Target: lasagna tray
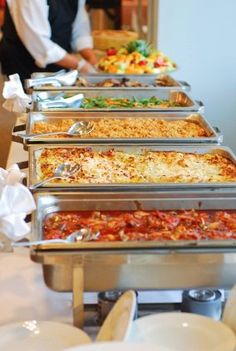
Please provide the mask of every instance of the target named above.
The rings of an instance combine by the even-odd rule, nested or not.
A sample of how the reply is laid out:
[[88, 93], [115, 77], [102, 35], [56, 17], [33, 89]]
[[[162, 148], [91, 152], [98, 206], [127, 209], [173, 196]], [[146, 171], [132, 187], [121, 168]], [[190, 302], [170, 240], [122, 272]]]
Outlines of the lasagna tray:
[[93, 147], [81, 147], [64, 145], [59, 147], [47, 147], [39, 149], [35, 149], [31, 155], [31, 163], [36, 171], [35, 177], [32, 177], [32, 169], [31, 172], [31, 182], [37, 182], [53, 176], [56, 169], [60, 164], [67, 162], [80, 165], [79, 171], [69, 178], [61, 180], [56, 180], [46, 185], [47, 186], [100, 185], [146, 185], [151, 185], [202, 184], [235, 184], [236, 178], [236, 166], [234, 156], [224, 148], [206, 148], [202, 147], [194, 148], [175, 147], [163, 148], [151, 147], [147, 148], [134, 146], [118, 147], [97, 146]]

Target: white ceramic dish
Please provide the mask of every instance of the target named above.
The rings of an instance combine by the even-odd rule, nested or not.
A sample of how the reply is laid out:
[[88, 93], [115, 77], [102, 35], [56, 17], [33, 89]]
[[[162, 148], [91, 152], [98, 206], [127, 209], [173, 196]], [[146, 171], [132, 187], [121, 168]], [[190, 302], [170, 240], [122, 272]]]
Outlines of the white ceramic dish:
[[187, 313], [174, 313], [165, 313], [152, 315], [138, 319], [133, 322], [132, 328], [129, 337], [129, 341], [136, 342], [155, 343], [159, 346], [168, 348], [174, 351], [233, 351], [236, 344], [236, 339], [234, 334], [231, 329], [226, 326], [222, 323], [203, 316]]
[[50, 322], [44, 321], [40, 322], [34, 321], [23, 321], [25, 322], [11, 324], [0, 327], [0, 350], [19, 351], [61, 351], [67, 348], [79, 345], [91, 343], [91, 340], [88, 335], [81, 330], [69, 325], [55, 322]]
[[136, 295], [134, 291], [131, 290], [124, 292], [115, 304], [105, 320], [97, 335], [96, 340], [100, 342], [103, 341], [122, 341], [126, 340], [130, 332], [136, 308]]
[[174, 351], [169, 349], [161, 347], [155, 344], [144, 344], [116, 342], [99, 342], [101, 343], [96, 343], [68, 349], [64, 350], [65, 351], [132, 351]]

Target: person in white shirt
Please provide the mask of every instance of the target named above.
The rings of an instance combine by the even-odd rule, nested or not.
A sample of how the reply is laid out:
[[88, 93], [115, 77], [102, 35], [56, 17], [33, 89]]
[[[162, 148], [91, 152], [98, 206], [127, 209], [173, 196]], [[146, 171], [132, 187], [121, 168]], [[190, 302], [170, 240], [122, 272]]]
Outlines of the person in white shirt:
[[[96, 58], [92, 48], [93, 46], [88, 15], [85, 8], [85, 0], [7, 0], [5, 16], [5, 22], [3, 28], [3, 37], [0, 43], [0, 57], [3, 73], [8, 75], [18, 73], [22, 80], [29, 78], [32, 72], [41, 71], [56, 71], [61, 68], [72, 69], [79, 69], [80, 72], [87, 73], [94, 71], [93, 67], [96, 63]], [[82, 57], [81, 61], [72, 52], [79, 52]]]

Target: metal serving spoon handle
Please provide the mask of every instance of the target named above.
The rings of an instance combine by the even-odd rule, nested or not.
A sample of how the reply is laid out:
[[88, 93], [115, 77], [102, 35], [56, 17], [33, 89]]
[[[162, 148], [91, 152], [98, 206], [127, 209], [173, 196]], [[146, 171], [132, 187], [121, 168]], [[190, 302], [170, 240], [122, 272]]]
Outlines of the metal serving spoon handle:
[[12, 243], [12, 247], [26, 247], [43, 244], [64, 243], [74, 243], [83, 241], [86, 242], [95, 240], [100, 236], [100, 232], [98, 230], [96, 233], [92, 233], [89, 228], [81, 228], [81, 229], [74, 232], [69, 235], [68, 235], [66, 239], [54, 239], [42, 240], [27, 242], [20, 242]]
[[19, 136], [24, 139], [30, 138], [33, 137], [35, 138], [44, 136], [59, 135], [74, 135], [70, 133], [69, 133], [66, 131], [62, 132], [50, 132], [38, 134], [24, 134], [18, 133], [18, 137]]
[[41, 181], [30, 186], [30, 190], [34, 190], [39, 187], [46, 183], [51, 181], [55, 179], [64, 179], [68, 178], [80, 170], [81, 166], [77, 164], [73, 165], [69, 163], [63, 163], [58, 166], [55, 171], [54, 176], [48, 178]]
[[43, 240], [23, 242], [18, 242], [12, 243], [12, 247], [25, 247], [37, 245], [43, 244], [58, 243], [68, 243], [68, 241], [63, 239], [51, 239], [49, 240]]
[[[94, 124], [92, 124], [89, 122], [80, 121], [75, 123], [66, 131], [51, 132], [47, 132], [38, 134], [27, 134], [17, 133], [17, 137], [18, 136], [24, 139], [41, 137], [44, 136], [59, 135], [78, 136], [91, 133], [94, 128]], [[87, 123], [86, 124], [86, 125], [83, 124]]]
[[55, 176], [45, 179], [42, 181], [34, 184], [29, 187], [31, 189], [29, 190], [34, 190], [43, 185], [53, 180], [58, 179], [62, 179], [67, 177], [63, 176], [65, 177], [59, 176]]

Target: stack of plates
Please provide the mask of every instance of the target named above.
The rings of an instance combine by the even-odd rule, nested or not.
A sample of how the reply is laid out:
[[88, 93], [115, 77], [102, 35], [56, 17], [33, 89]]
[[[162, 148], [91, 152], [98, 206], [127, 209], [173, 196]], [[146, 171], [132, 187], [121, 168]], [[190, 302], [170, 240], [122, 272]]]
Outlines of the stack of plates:
[[25, 322], [6, 325], [7, 326], [0, 327], [0, 350], [19, 351], [60, 351], [70, 347], [91, 343], [91, 340], [88, 335], [81, 330], [69, 325], [55, 322], [49, 322], [25, 321]]
[[232, 330], [224, 324], [204, 316], [188, 313], [165, 313], [152, 315], [138, 319], [134, 322], [128, 339], [133, 342], [148, 343], [156, 344], [162, 351], [162, 347], [172, 351], [233, 351], [236, 345], [236, 339]]

